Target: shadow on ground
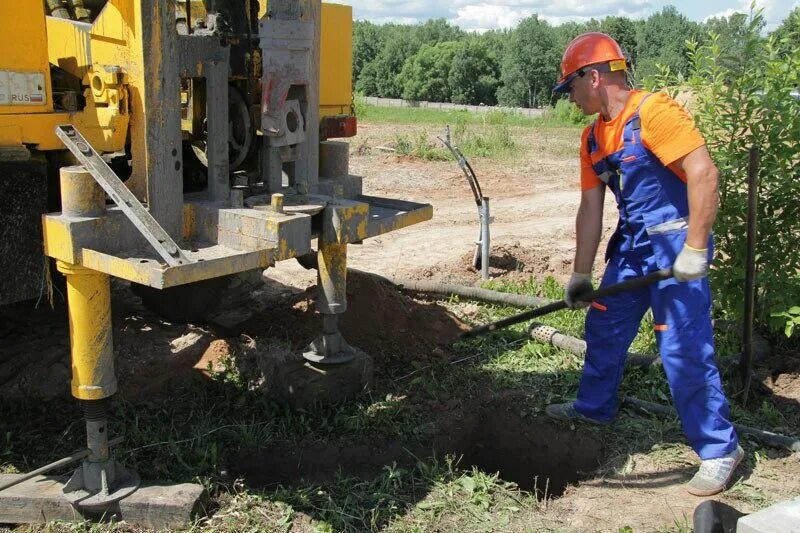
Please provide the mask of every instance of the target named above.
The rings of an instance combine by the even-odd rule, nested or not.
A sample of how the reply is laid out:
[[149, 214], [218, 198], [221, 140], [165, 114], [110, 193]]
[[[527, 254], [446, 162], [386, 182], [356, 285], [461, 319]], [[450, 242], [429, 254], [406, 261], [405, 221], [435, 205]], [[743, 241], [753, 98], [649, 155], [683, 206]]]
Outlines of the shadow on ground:
[[[428, 497], [440, 474], [425, 465], [446, 463], [446, 455], [456, 459], [456, 473], [477, 470], [493, 473], [540, 498], [558, 498], [569, 485], [596, 478], [608, 488], [654, 488], [685, 482], [695, 469], [686, 467], [636, 477], [614, 476], [626, 454], [649, 451], [657, 442], [682, 442], [680, 431], [648, 434], [612, 450], [607, 442], [623, 440], [627, 415], [606, 428], [574, 427], [542, 417], [542, 407], [550, 400], [540, 393], [555, 387], [563, 395], [578, 382], [578, 372], [530, 373], [524, 380], [531, 388], [498, 390], [496, 376], [486, 376], [465, 365], [450, 365], [463, 355], [449, 346], [464, 326], [441, 305], [413, 300], [369, 279], [353, 280], [351, 306], [370, 319], [360, 322], [342, 321], [346, 338], [375, 357], [376, 382], [371, 392], [352, 402], [292, 411], [251, 390], [223, 359], [241, 354], [241, 337], [217, 338], [206, 329], [167, 323], [142, 308], [122, 289], [115, 290], [115, 329], [122, 398], [114, 404], [113, 432], [127, 437], [116, 455], [147, 479], [186, 482], [205, 480], [215, 498], [242, 484], [268, 500], [281, 500], [315, 520], [336, 522], [338, 530], [378, 529], [405, 514], [410, 506]], [[0, 467], [6, 471], [29, 471], [83, 446], [83, 426], [77, 406], [62, 393], [44, 402], [31, 395], [35, 389], [16, 388], [17, 393], [0, 401]], [[286, 289], [283, 298], [241, 324], [246, 337], [287, 343], [298, 349], [318, 331], [322, 321], [313, 309], [313, 293]], [[63, 341], [51, 338], [68, 333], [63, 310], [49, 314], [41, 329], [30, 327], [27, 334], [10, 326], [6, 331], [5, 364], [14, 359], [14, 344], [24, 350], [37, 349], [36, 338], [46, 338], [55, 353], [68, 356]], [[202, 339], [197, 347], [176, 355], [173, 340], [194, 333]], [[524, 341], [519, 333], [500, 332], [510, 343]], [[463, 372], [459, 382], [442, 377]], [[36, 375], [22, 367], [20, 375]], [[749, 477], [751, 465], [742, 474]]]

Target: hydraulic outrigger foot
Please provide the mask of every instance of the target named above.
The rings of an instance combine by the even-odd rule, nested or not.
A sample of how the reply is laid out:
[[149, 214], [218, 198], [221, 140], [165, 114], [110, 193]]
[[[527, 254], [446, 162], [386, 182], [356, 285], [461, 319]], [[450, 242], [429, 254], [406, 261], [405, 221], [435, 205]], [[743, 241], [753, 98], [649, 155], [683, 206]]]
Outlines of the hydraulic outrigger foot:
[[89, 509], [107, 509], [113, 504], [133, 493], [140, 486], [140, 479], [137, 471], [127, 469], [110, 455], [107, 427], [107, 415], [108, 409], [107, 400], [81, 401], [86, 421], [87, 438], [89, 455], [75, 471], [62, 489], [67, 500], [77, 507]]

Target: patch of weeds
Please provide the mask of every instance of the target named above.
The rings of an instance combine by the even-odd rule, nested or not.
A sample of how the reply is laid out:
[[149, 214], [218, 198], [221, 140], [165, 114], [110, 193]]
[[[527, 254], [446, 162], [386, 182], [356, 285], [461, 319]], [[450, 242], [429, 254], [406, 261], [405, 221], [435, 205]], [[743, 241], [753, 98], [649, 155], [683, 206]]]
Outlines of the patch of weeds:
[[578, 107], [567, 99], [562, 98], [558, 100], [554, 106], [546, 108], [543, 120], [549, 122], [556, 124], [566, 124], [580, 126], [585, 126], [591, 123], [594, 119], [594, 115], [588, 116], [583, 113]]
[[376, 123], [411, 124], [428, 124], [443, 126], [461, 121], [478, 124], [486, 122], [507, 124], [517, 126], [532, 126], [542, 124], [541, 119], [531, 117], [502, 110], [493, 110], [486, 113], [475, 113], [464, 110], [442, 110], [430, 108], [400, 107], [385, 107], [366, 104], [364, 100], [356, 98], [355, 103], [356, 115], [360, 121]]
[[450, 155], [442, 148], [433, 143], [426, 132], [423, 130], [418, 132], [415, 137], [409, 137], [405, 135], [399, 135], [395, 141], [395, 149], [398, 154], [417, 158], [430, 161], [444, 161], [450, 159]]
[[485, 117], [484, 123], [476, 126], [464, 121], [456, 121], [453, 133], [453, 140], [464, 155], [470, 157], [501, 158], [516, 154], [519, 147], [512, 137], [510, 128], [503, 114], [498, 114]]
[[514, 484], [500, 480], [496, 474], [487, 474], [476, 469], [466, 472], [459, 471], [455, 459], [449, 456], [443, 464], [435, 460], [419, 464], [418, 469], [423, 479], [427, 479], [431, 487], [420, 501], [409, 508], [404, 515], [394, 519], [386, 529], [391, 532], [422, 531], [500, 531], [510, 529], [516, 517], [533, 515], [543, 507], [532, 495], [521, 493]]
[[765, 508], [773, 503], [772, 499], [765, 494], [762, 490], [744, 481], [740, 478], [733, 486], [726, 491], [726, 496], [733, 499], [743, 502], [753, 509], [756, 510]]

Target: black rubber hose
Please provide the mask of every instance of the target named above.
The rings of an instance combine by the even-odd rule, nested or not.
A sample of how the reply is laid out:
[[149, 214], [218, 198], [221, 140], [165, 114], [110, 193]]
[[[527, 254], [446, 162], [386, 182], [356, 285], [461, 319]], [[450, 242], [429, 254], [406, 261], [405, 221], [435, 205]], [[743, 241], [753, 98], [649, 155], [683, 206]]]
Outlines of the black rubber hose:
[[[778, 434], [772, 432], [735, 423], [733, 425], [739, 435], [747, 435], [752, 437], [767, 445], [779, 448], [786, 448], [794, 452], [800, 451], [800, 439]], [[624, 396], [622, 402], [638, 410], [653, 414], [672, 416], [677, 415], [672, 407], [642, 400], [634, 397]]]
[[351, 272], [366, 275], [396, 286], [401, 289], [412, 292], [460, 296], [473, 300], [500, 305], [519, 307], [535, 307], [553, 303], [552, 300], [536, 297], [496, 291], [481, 288], [450, 284], [406, 279], [380, 275], [351, 268]]

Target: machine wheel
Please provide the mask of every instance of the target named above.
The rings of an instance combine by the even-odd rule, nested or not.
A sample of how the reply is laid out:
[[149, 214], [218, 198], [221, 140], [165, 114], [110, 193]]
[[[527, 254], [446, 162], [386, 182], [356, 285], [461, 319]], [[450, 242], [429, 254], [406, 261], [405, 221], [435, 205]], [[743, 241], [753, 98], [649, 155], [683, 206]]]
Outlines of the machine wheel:
[[[229, 85], [229, 128], [228, 132], [229, 138], [229, 164], [231, 172], [235, 170], [246, 160], [253, 147], [254, 135], [252, 120], [248, 104], [239, 89], [233, 85]], [[204, 119], [202, 137], [192, 143], [194, 154], [204, 167], [208, 167], [207, 148], [207, 121]]]

